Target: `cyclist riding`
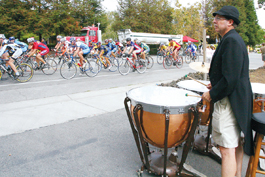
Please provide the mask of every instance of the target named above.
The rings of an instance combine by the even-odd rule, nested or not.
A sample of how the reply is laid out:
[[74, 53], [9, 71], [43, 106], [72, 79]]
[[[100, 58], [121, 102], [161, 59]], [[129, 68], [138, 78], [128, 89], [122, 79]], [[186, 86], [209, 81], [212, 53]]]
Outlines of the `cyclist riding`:
[[[16, 44], [7, 44], [3, 46], [0, 50], [0, 57], [2, 56], [5, 61], [6, 59], [6, 66], [10, 65], [10, 66], [15, 73], [14, 79], [17, 79], [19, 76], [19, 72], [17, 70], [15, 65], [14, 64], [14, 60], [18, 58], [23, 52], [20, 47]], [[8, 60], [8, 53], [10, 57]], [[3, 55], [4, 54], [6, 55]]]
[[121, 54], [124, 48], [122, 43], [121, 43], [117, 40], [115, 40], [115, 44], [118, 48], [118, 53]]
[[70, 42], [65, 39], [67, 38], [63, 38], [61, 39], [62, 45], [62, 53], [58, 55], [63, 56], [65, 53], [66, 57], [68, 57], [70, 60], [70, 56], [68, 55], [69, 53], [69, 47], [71, 43]]
[[105, 58], [107, 63], [109, 67], [106, 69], [110, 69], [112, 67], [109, 61], [109, 57], [111, 53], [111, 52], [107, 46], [103, 45], [101, 45], [101, 42], [97, 42], [97, 47], [98, 53], [100, 58], [104, 57]]
[[38, 41], [35, 41], [34, 38], [28, 38], [27, 41], [29, 44], [29, 48], [31, 48], [31, 51], [26, 55], [29, 57], [30, 57], [36, 53], [38, 49], [39, 50], [41, 51], [36, 55], [36, 61], [38, 65], [37, 69], [40, 69], [40, 61], [45, 65], [43, 66], [47, 66], [47, 65], [43, 58], [41, 58], [49, 53], [49, 48], [44, 44]]
[[167, 47], [164, 43], [160, 43], [160, 47], [158, 48], [158, 52], [162, 54], [165, 53], [165, 52], [167, 48]]
[[61, 41], [62, 37], [63, 36], [59, 35], [55, 38], [57, 39], [57, 43], [54, 49], [54, 51], [56, 51], [61, 47], [62, 43]]
[[150, 49], [148, 45], [138, 40], [135, 42], [142, 48], [143, 52], [141, 52], [141, 58], [145, 59], [146, 53], [147, 55], [150, 51]]
[[75, 52], [74, 53], [73, 57], [75, 57], [77, 54], [80, 58], [80, 64], [81, 66], [79, 67], [83, 68], [83, 61], [85, 61], [83, 55], [86, 55], [90, 53], [90, 48], [84, 43], [80, 42], [76, 42], [76, 38], [72, 37], [71, 36], [70, 41], [72, 45], [77, 47]]
[[167, 39], [169, 40], [169, 44], [167, 48], [167, 50], [171, 50], [170, 49], [173, 51], [173, 55], [172, 55], [174, 59], [175, 60], [176, 60], [178, 55], [178, 51], [181, 49], [181, 45], [175, 41], [171, 38]]
[[188, 41], [188, 45], [186, 51], [187, 52], [193, 53], [192, 54], [195, 59], [196, 58], [196, 54], [195, 56], [196, 52], [196, 46], [190, 41]]
[[131, 38], [127, 38], [126, 40], [127, 44], [123, 52], [123, 54], [125, 53], [128, 47], [130, 47], [130, 52], [129, 50], [128, 54], [129, 56], [132, 52], [132, 60], [134, 63], [135, 65], [135, 59], [137, 59], [137, 54], [139, 54], [143, 51], [140, 46], [131, 41]]
[[22, 42], [17, 39], [16, 39], [14, 43], [19, 45], [23, 52], [26, 52], [28, 49], [28, 45], [26, 43]]
[[117, 50], [117, 46], [111, 42], [111, 41], [106, 39], [105, 42], [106, 46], [108, 47], [110, 51], [108, 52], [110, 52], [112, 56], [116, 58], [115, 53]]

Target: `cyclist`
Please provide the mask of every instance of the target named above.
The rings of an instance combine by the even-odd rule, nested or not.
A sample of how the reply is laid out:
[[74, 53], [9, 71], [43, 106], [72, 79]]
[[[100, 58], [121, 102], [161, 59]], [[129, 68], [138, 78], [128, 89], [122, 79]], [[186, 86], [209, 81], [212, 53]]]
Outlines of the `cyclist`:
[[141, 52], [141, 58], [144, 59], [145, 59], [146, 53], [147, 55], [150, 51], [150, 49], [148, 45], [138, 40], [137, 41], [136, 43], [142, 48], [143, 52]]
[[124, 48], [122, 43], [121, 43], [117, 40], [115, 40], [115, 44], [118, 48], [118, 53], [121, 54]]
[[158, 53], [161, 53], [162, 54], [166, 52], [167, 47], [164, 43], [160, 43], [160, 47], [158, 49]]
[[76, 38], [72, 37], [71, 36], [70, 41], [73, 46], [76, 46], [76, 50], [73, 55], [74, 58], [77, 54], [80, 58], [80, 67], [83, 68], [83, 61], [85, 62], [84, 56], [82, 55], [86, 55], [90, 53], [90, 48], [84, 43], [80, 42], [76, 42]]
[[69, 52], [69, 46], [71, 43], [70, 42], [65, 39], [67, 38], [63, 38], [61, 39], [62, 45], [62, 53], [58, 55], [63, 56], [65, 54], [70, 60], [69, 54], [68, 56]]
[[100, 58], [104, 57], [105, 58], [108, 65], [108, 68], [105, 69], [110, 69], [112, 67], [110, 63], [108, 58], [109, 58], [108, 54], [110, 55], [111, 52], [107, 46], [101, 45], [101, 42], [97, 42], [97, 47], [98, 53]]
[[109, 42], [113, 45], [115, 45], [115, 43], [112, 39], [111, 37], [109, 40]]
[[129, 56], [132, 52], [132, 60], [134, 63], [135, 65], [135, 59], [137, 59], [137, 54], [139, 54], [143, 51], [140, 46], [131, 41], [131, 38], [127, 38], [126, 40], [127, 44], [123, 52], [123, 54], [125, 53], [128, 47], [130, 47], [130, 52], [129, 50], [128, 54]]
[[1, 47], [5, 45], [7, 43], [7, 39], [6, 41], [4, 34], [0, 34], [0, 50], [1, 48]]
[[107, 55], [110, 56], [111, 55], [116, 58], [115, 53], [117, 50], [117, 46], [111, 42], [109, 42], [111, 41], [106, 39], [105, 42], [106, 45], [109, 49], [109, 51]]
[[23, 52], [26, 52], [28, 49], [28, 45], [26, 43], [22, 42], [17, 39], [16, 39], [14, 43], [19, 45]]
[[188, 45], [186, 51], [187, 52], [193, 53], [192, 54], [195, 59], [196, 59], [196, 54], [195, 56], [196, 52], [196, 48], [194, 44], [190, 41], [188, 41]]
[[61, 37], [63, 36], [59, 35], [55, 38], [57, 39], [57, 43], [54, 49], [54, 51], [56, 51], [60, 48], [62, 44], [60, 40], [63, 38]]
[[[17, 79], [19, 76], [19, 72], [17, 70], [15, 65], [14, 64], [14, 60], [18, 58], [23, 52], [17, 44], [7, 44], [3, 46], [0, 51], [0, 57], [2, 56], [5, 61], [6, 59], [6, 66], [10, 65], [10, 66], [15, 73], [14, 79]], [[8, 60], [8, 54], [6, 55], [2, 55], [6, 53], [9, 53], [10, 57], [11, 56]]]
[[178, 55], [178, 51], [181, 49], [181, 45], [171, 38], [167, 39], [169, 40], [169, 44], [167, 48], [167, 50], [172, 50], [173, 51], [173, 55], [172, 55], [174, 59], [175, 60], [176, 60]]
[[15, 40], [15, 37], [11, 36], [13, 37], [9, 37], [8, 45], [9, 44], [14, 44]]
[[38, 49], [39, 50], [41, 51], [36, 55], [36, 61], [38, 65], [37, 69], [40, 69], [40, 60], [44, 65], [44, 67], [48, 65], [47, 64], [42, 57], [43, 57], [49, 53], [49, 48], [44, 44], [38, 41], [35, 41], [34, 38], [28, 38], [27, 41], [29, 44], [29, 48], [31, 48], [31, 51], [26, 55], [29, 57], [30, 57], [36, 53]]

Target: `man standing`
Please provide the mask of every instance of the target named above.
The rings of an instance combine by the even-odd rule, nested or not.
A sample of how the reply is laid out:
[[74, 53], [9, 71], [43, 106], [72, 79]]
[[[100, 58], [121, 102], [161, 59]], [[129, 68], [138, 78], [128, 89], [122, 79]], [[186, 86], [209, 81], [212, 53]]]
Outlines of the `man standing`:
[[265, 67], [265, 43], [263, 43], [261, 48], [260, 49], [260, 50], [262, 54], [262, 60], [264, 63], [263, 67], [264, 65]]
[[209, 91], [204, 93], [202, 97], [206, 100], [214, 102], [214, 108], [212, 124], [213, 130], [213, 139], [219, 146], [222, 158], [222, 177], [228, 177], [241, 176], [243, 156], [243, 148], [241, 140], [241, 130], [244, 134], [244, 150], [249, 156], [254, 154], [253, 145], [254, 147], [251, 126], [251, 121], [253, 105], [252, 92], [249, 77], [249, 62], [248, 53], [244, 41], [235, 30], [235, 29], [240, 22], [239, 19], [239, 12], [234, 6], [225, 6], [213, 14], [214, 18], [214, 25], [215, 31], [219, 33], [222, 38], [213, 56], [209, 73], [210, 83], [208, 86]]

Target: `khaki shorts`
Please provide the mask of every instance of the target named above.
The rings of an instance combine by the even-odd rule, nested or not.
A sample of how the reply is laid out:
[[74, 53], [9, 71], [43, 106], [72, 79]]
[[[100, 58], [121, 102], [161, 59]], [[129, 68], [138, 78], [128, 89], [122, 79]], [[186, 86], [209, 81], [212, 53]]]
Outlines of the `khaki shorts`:
[[228, 97], [226, 97], [214, 103], [214, 107], [212, 125], [213, 130], [212, 134], [214, 142], [223, 147], [228, 148], [233, 148], [237, 147], [240, 140], [241, 135], [241, 131], [233, 112]]

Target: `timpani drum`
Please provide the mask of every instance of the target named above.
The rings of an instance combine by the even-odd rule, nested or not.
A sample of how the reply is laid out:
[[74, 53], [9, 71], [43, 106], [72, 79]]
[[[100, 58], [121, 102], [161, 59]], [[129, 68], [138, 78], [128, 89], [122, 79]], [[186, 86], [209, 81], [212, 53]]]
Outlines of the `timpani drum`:
[[265, 103], [264, 105], [265, 97], [265, 84], [259, 83], [251, 83], [253, 94], [253, 113], [256, 113], [261, 112], [265, 110]]
[[[201, 95], [205, 92], [209, 91], [205, 86], [193, 80], [185, 80], [177, 83], [177, 86], [184, 89], [196, 92], [197, 93], [200, 95]], [[199, 106], [203, 105], [203, 111], [201, 115], [200, 125], [209, 125], [210, 121], [210, 115], [209, 115], [211, 111], [210, 106], [210, 102], [204, 101], [206, 100], [201, 100], [201, 102], [197, 105]], [[209, 83], [210, 85], [210, 81], [208, 81], [198, 80], [201, 82], [208, 85]]]
[[193, 121], [194, 117], [189, 109], [193, 106], [197, 107], [196, 106], [201, 99], [197, 97], [186, 97], [185, 95], [186, 93], [199, 96], [199, 95], [193, 92], [181, 89], [169, 87], [151, 86], [136, 88], [131, 90], [127, 92], [127, 96], [131, 101], [131, 113], [137, 104], [141, 104], [143, 108], [143, 114], [140, 123], [141, 131], [145, 140], [152, 145], [160, 148], [164, 148], [165, 136], [165, 114], [164, 110], [168, 109], [170, 113], [169, 117], [168, 142], [167, 148], [169, 148], [177, 146], [186, 140], [191, 128]]

